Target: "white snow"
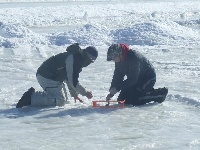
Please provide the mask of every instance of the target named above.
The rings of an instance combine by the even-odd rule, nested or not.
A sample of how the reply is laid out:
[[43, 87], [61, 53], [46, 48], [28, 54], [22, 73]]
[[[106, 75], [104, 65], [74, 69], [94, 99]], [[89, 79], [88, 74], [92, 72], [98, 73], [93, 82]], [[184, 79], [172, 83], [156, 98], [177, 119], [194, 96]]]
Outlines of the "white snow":
[[[108, 1], [104, 0], [98, 1], [70, 0], [1, 0], [0, 5], [0, 79], [1, 86], [0, 89], [0, 149], [5, 150], [25, 149], [56, 150], [68, 149], [73, 150], [103, 150], [147, 150], [151, 149], [160, 150], [177, 150], [200, 149], [200, 113], [199, 109], [200, 103], [199, 79], [200, 73], [200, 1], [196, 0], [183, 1], [177, 0], [142, 0], [126, 0]], [[99, 56], [95, 63], [84, 69], [80, 76], [80, 83], [92, 91], [94, 96], [91, 101], [81, 97], [85, 102], [84, 104], [76, 103], [69, 95], [69, 103], [62, 107], [54, 107], [38, 108], [28, 107], [21, 109], [15, 109], [16, 104], [26, 90], [32, 86], [37, 90], [41, 90], [35, 77], [36, 70], [44, 60], [55, 54], [65, 51], [66, 47], [75, 42], [79, 42], [82, 48], [91, 45], [96, 46], [99, 52]], [[105, 100], [111, 82], [114, 64], [106, 61], [106, 52], [109, 45], [114, 42], [118, 43], [122, 42], [128, 44], [133, 48], [141, 52], [151, 60], [157, 72], [157, 80], [156, 87], [161, 87], [165, 86], [169, 88], [169, 93], [165, 102], [161, 104], [151, 104], [146, 106], [134, 107], [128, 107], [121, 109], [105, 109], [92, 107], [92, 100], [100, 100]], [[113, 99], [117, 99], [117, 94]]]

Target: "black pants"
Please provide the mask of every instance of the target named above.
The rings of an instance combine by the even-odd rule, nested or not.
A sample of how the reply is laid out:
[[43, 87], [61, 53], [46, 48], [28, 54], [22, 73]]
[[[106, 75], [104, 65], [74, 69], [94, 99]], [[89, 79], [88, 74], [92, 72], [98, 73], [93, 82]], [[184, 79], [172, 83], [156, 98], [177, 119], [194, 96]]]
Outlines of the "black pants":
[[122, 89], [119, 95], [117, 100], [125, 100], [125, 104], [140, 105], [142, 105], [148, 103], [148, 101], [146, 100], [138, 100], [142, 97], [145, 96], [146, 93], [150, 92], [155, 89], [153, 88], [155, 84], [156, 80], [156, 78], [150, 78], [152, 79], [147, 79], [139, 82], [135, 85], [131, 87], [126, 89]]

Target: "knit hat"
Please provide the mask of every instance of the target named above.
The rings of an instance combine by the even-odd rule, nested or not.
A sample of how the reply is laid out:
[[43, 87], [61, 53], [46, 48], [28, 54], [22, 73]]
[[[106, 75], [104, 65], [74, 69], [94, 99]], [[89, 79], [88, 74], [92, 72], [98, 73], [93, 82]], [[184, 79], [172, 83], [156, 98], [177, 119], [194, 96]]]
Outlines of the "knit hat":
[[98, 52], [96, 48], [92, 46], [90, 46], [86, 48], [85, 51], [88, 55], [92, 62], [94, 62], [94, 59], [95, 61], [98, 56]]
[[122, 54], [122, 49], [120, 44], [113, 44], [108, 48], [107, 55], [107, 61], [111, 61], [113, 56], [115, 55], [119, 55]]

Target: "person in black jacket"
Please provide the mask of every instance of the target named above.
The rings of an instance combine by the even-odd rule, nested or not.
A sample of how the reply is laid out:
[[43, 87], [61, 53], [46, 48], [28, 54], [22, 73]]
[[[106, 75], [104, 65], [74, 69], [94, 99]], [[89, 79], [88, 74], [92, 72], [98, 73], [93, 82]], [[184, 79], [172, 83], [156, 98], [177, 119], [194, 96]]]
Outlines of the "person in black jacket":
[[[111, 61], [111, 60], [115, 61], [115, 68], [113, 77], [109, 91], [109, 93], [106, 98], [107, 101], [111, 99], [116, 93], [120, 91], [120, 93], [117, 99], [118, 101], [123, 100], [125, 100], [125, 104], [138, 105], [143, 105], [152, 101], [162, 103], [165, 99], [168, 92], [168, 89], [164, 87], [165, 88], [154, 89], [154, 86], [156, 82], [156, 73], [154, 68], [150, 61], [140, 53], [137, 51], [130, 49], [127, 45], [123, 44], [113, 44], [108, 48], [107, 55], [107, 61]], [[124, 78], [126, 75], [126, 79]]]
[[41, 87], [42, 87], [43, 91], [37, 91], [32, 87], [26, 92], [23, 95], [17, 104], [15, 108], [21, 108], [24, 106], [62, 106], [66, 103], [67, 99], [67, 93], [66, 88], [64, 83], [66, 83], [68, 87], [70, 93], [72, 97], [76, 100], [83, 102], [79, 97], [78, 94], [85, 96], [90, 100], [93, 96], [91, 91], [89, 91], [79, 83], [79, 75], [83, 68], [94, 62], [98, 56], [98, 52], [96, 48], [92, 46], [89, 46], [84, 49], [80, 48], [78, 43], [76, 43], [71, 45], [67, 48], [66, 52], [60, 53], [49, 58], [41, 64], [37, 71], [36, 76], [37, 80]]

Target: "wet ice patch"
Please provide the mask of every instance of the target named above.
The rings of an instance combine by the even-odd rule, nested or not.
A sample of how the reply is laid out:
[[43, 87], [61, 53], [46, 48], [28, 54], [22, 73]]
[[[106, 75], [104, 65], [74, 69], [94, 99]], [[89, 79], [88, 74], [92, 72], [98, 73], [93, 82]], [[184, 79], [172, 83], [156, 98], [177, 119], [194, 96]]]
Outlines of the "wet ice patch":
[[175, 94], [177, 95], [169, 95], [170, 99], [177, 100], [175, 101], [183, 102], [190, 105], [199, 107], [200, 105], [200, 100], [194, 98], [183, 96], [179, 94]]

